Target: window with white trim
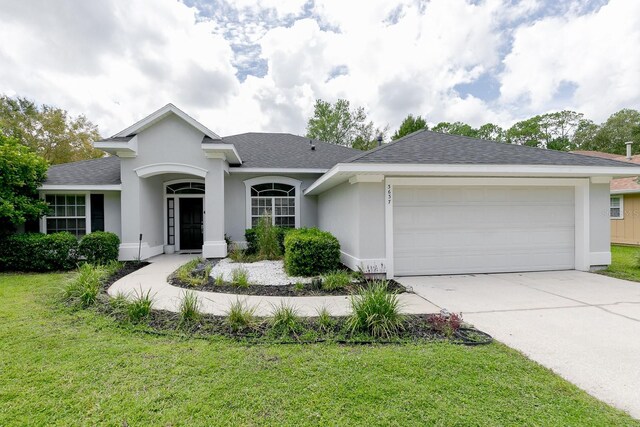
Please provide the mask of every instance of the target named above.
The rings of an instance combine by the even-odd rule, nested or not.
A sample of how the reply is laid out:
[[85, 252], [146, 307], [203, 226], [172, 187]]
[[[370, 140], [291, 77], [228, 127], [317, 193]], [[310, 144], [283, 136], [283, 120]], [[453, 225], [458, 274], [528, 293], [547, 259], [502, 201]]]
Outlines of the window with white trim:
[[610, 219], [623, 219], [623, 201], [622, 196], [610, 196]]
[[271, 215], [273, 225], [277, 226], [294, 228], [296, 224], [295, 218], [296, 188], [292, 185], [281, 183], [264, 183], [251, 186], [251, 227], [256, 226], [261, 216]]
[[78, 237], [86, 234], [86, 200], [85, 195], [58, 195], [60, 194], [52, 195], [50, 194], [45, 196], [45, 200], [49, 205], [50, 210], [46, 218], [46, 229], [47, 233], [51, 233], [67, 231]]

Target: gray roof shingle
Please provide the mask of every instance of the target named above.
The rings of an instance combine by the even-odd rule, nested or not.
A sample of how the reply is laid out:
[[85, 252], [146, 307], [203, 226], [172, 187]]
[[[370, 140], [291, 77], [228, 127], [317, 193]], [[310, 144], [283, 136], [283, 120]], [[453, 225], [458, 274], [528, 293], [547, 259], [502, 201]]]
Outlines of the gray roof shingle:
[[45, 185], [112, 185], [121, 183], [120, 176], [120, 158], [112, 156], [51, 166], [48, 170]]
[[631, 167], [638, 166], [624, 162], [532, 147], [509, 144], [423, 130], [415, 132], [384, 146], [360, 154], [346, 161], [346, 163], [381, 163], [404, 164], [475, 164], [498, 165], [547, 165]]
[[[361, 151], [346, 147], [314, 140], [315, 150], [311, 150], [308, 138], [285, 133], [246, 133], [222, 137], [222, 143], [234, 144], [244, 164], [233, 168], [294, 168], [329, 169], [338, 163], [348, 160]], [[210, 140], [206, 136], [202, 143], [213, 142], [221, 142]]]

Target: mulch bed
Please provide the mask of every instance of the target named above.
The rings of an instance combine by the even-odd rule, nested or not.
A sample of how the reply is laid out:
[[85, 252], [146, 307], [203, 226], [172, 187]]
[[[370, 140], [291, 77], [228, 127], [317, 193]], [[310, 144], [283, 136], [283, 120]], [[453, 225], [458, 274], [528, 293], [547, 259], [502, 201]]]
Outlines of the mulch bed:
[[[304, 287], [300, 288], [293, 284], [285, 285], [258, 285], [252, 284], [247, 287], [239, 287], [226, 283], [223, 285], [216, 285], [211, 277], [206, 285], [195, 286], [182, 282], [173, 275], [169, 277], [169, 283], [178, 287], [201, 291], [246, 295], [269, 296], [294, 297], [305, 296], [337, 296], [350, 295], [356, 293], [361, 288], [370, 286], [372, 282], [363, 282], [355, 283], [345, 288], [328, 291], [321, 289], [313, 288], [311, 284], [304, 284]], [[388, 292], [403, 293], [407, 292], [406, 288], [394, 280], [387, 280], [387, 288]]]
[[107, 279], [102, 283], [102, 289], [104, 292], [114, 283], [120, 279], [150, 264], [149, 262], [141, 261], [129, 261], [123, 263], [123, 267], [114, 274]]

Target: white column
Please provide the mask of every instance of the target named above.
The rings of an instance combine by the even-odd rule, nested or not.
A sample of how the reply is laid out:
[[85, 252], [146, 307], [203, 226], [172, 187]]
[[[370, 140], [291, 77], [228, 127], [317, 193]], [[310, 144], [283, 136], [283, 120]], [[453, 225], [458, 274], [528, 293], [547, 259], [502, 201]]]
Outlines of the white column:
[[226, 257], [227, 253], [227, 247], [224, 237], [225, 228], [224, 219], [224, 208], [225, 204], [224, 191], [225, 159], [211, 159], [209, 162], [210, 166], [205, 179], [204, 218], [204, 241], [202, 252], [204, 258], [219, 258]]
[[[125, 162], [121, 160], [123, 162], [121, 176], [122, 183], [121, 198], [121, 231], [122, 233], [119, 254], [119, 260], [133, 260], [138, 258], [139, 243], [139, 236], [141, 232], [140, 211], [140, 179], [133, 170], [125, 167]], [[145, 241], [140, 248], [140, 258], [145, 260], [149, 255], [148, 250], [149, 246]]]

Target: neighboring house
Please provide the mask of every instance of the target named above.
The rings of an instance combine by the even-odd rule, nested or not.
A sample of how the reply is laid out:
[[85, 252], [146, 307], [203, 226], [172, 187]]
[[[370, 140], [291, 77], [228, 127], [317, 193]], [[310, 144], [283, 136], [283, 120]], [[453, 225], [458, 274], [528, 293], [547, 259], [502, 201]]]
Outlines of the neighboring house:
[[52, 166], [40, 193], [52, 204], [52, 214], [41, 221], [42, 232], [66, 230], [79, 235], [96, 230], [110, 230], [121, 236], [120, 259], [143, 258], [176, 251], [201, 251], [205, 258], [227, 256], [225, 237], [243, 243], [245, 229], [252, 226], [264, 211], [272, 212], [274, 224], [292, 227], [317, 226], [332, 233], [341, 241], [342, 261], [351, 268], [395, 276], [406, 275], [504, 272], [574, 269], [583, 270], [610, 264], [610, 239], [607, 230], [610, 178], [640, 175], [639, 166], [624, 162], [425, 131], [419, 131], [366, 153], [288, 134], [248, 133], [222, 138], [174, 106], [170, 104], [110, 138], [94, 143], [113, 157]]
[[[640, 186], [637, 175], [632, 177], [628, 177], [612, 179], [610, 185], [610, 211], [611, 243], [627, 245], [640, 245]], [[595, 151], [574, 151], [574, 153], [595, 157], [603, 158], [640, 164], [640, 155], [631, 155], [630, 150], [631, 146], [628, 143], [628, 154], [625, 156], [614, 154]]]

